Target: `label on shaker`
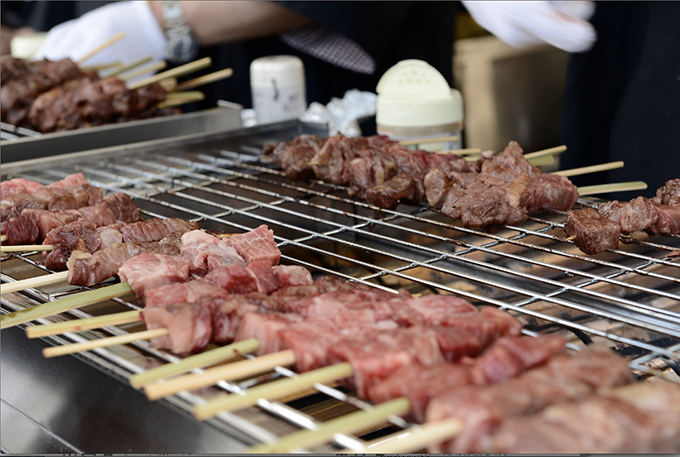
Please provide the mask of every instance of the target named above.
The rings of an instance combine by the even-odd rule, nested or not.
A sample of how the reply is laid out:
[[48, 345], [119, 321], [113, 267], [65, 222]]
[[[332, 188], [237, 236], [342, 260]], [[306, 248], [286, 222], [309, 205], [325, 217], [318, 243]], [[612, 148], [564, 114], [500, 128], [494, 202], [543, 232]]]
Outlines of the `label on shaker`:
[[275, 78], [271, 79], [271, 87], [253, 87], [252, 91], [253, 101], [253, 106], [256, 112], [258, 123], [267, 123], [299, 118], [305, 111], [306, 107], [306, 99], [303, 86], [279, 86]]

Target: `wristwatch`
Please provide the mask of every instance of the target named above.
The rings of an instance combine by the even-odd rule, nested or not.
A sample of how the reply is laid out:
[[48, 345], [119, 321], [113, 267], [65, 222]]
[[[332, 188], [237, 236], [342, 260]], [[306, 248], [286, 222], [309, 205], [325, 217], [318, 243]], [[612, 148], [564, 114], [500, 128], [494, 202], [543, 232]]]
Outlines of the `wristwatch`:
[[168, 41], [164, 52], [166, 60], [175, 63], [185, 63], [193, 59], [197, 56], [200, 46], [200, 41], [191, 28], [187, 23], [183, 8], [178, 1], [162, 1], [162, 14], [166, 29], [166, 37]]

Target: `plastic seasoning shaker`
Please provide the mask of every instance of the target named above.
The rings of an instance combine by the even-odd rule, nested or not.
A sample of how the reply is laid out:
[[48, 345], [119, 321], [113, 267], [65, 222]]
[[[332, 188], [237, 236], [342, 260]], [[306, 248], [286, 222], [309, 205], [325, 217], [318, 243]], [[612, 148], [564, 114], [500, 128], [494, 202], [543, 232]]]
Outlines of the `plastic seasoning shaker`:
[[445, 78], [433, 67], [421, 60], [412, 59], [402, 61], [391, 68], [383, 75], [377, 86], [377, 97], [376, 114], [377, 132], [398, 141], [407, 140], [425, 140], [439, 138], [452, 138], [439, 142], [425, 142], [412, 146], [417, 149], [436, 150], [453, 150], [462, 148], [463, 108], [462, 94], [457, 90], [450, 88]]
[[250, 76], [253, 106], [259, 124], [275, 122], [299, 118], [307, 109], [305, 90], [304, 66], [299, 58], [289, 55], [277, 55], [259, 58], [252, 61], [250, 68]]

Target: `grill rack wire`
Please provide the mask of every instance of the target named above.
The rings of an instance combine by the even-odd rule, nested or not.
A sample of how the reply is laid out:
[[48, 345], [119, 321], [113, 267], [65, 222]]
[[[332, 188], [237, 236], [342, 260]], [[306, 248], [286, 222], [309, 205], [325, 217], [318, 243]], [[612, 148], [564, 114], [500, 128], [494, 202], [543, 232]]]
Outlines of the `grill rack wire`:
[[[534, 215], [519, 227], [507, 226], [494, 233], [461, 227], [457, 222], [423, 206], [400, 205], [396, 210], [382, 210], [348, 197], [343, 187], [319, 181], [291, 182], [284, 173], [261, 160], [261, 146], [272, 137], [235, 131], [221, 140], [196, 144], [168, 143], [108, 156], [66, 161], [50, 168], [23, 169], [2, 178], [23, 177], [46, 183], [83, 171], [92, 184], [107, 190], [132, 194], [145, 217], [181, 217], [198, 221], [203, 228], [240, 232], [265, 224], [272, 228], [285, 263], [303, 265], [316, 274], [333, 274], [392, 292], [403, 286], [413, 293], [455, 293], [478, 305], [491, 305], [507, 310], [525, 323], [524, 334], [554, 333], [568, 337], [573, 350], [593, 341], [607, 344], [629, 359], [630, 366], [640, 378], [661, 377], [680, 383], [680, 263], [664, 257], [680, 247], [680, 236], [630, 237], [622, 247], [591, 258], [580, 253], [562, 232], [564, 213], [550, 211]], [[298, 429], [314, 429], [320, 418], [371, 406], [344, 388], [316, 384], [317, 394], [276, 401], [260, 400], [257, 406], [278, 420], [262, 420], [256, 408], [221, 414], [207, 422], [228, 433], [237, 428], [257, 442], [268, 442]], [[134, 342], [126, 348], [96, 349], [85, 355], [125, 378], [140, 371], [152, 360], [157, 364], [180, 360], [175, 355], [152, 348], [148, 342]], [[220, 392], [240, 393], [253, 385], [297, 374], [280, 366], [274, 372], [241, 382], [221, 382], [209, 392], [182, 392], [166, 400], [185, 410]], [[85, 290], [69, 286], [30, 290], [13, 295], [14, 300], [3, 298], [3, 313]], [[29, 276], [44, 268], [37, 253], [3, 255], [2, 282], [17, 280], [10, 272], [30, 269]], [[48, 338], [55, 344], [66, 344], [139, 330], [134, 324]], [[364, 439], [412, 427], [407, 421], [393, 416], [387, 424], [357, 435]], [[111, 308], [93, 306], [37, 321], [44, 323], [108, 313]], [[363, 451], [362, 441], [354, 436], [338, 434], [333, 440], [335, 447]], [[141, 309], [138, 302], [115, 298], [110, 301], [117, 310]], [[593, 206], [594, 200], [579, 199], [581, 206]], [[277, 139], [292, 139], [288, 133]]]

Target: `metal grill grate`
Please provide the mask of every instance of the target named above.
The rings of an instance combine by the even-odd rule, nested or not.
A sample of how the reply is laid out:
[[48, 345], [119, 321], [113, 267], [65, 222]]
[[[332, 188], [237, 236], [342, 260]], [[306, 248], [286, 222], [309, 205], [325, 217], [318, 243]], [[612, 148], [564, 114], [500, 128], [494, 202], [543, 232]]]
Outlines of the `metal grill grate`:
[[[48, 183], [74, 172], [83, 172], [93, 184], [114, 192], [129, 192], [147, 217], [180, 217], [198, 221], [203, 228], [241, 232], [266, 223], [272, 230], [283, 254], [282, 262], [305, 266], [315, 274], [335, 274], [395, 293], [401, 286], [413, 293], [455, 293], [479, 305], [493, 305], [507, 310], [523, 322], [525, 334], [551, 333], [566, 336], [574, 349], [590, 341], [606, 343], [626, 357], [640, 376], [656, 375], [680, 381], [680, 263], [666, 255], [680, 247], [680, 237], [635, 235], [619, 248], [594, 257], [584, 256], [563, 234], [564, 213], [554, 212], [537, 214], [518, 227], [505, 227], [494, 233], [460, 227], [457, 222], [425, 207], [402, 205], [394, 211], [379, 210], [365, 203], [348, 198], [344, 188], [317, 181], [293, 183], [280, 171], [261, 161], [258, 154], [264, 142], [290, 139], [295, 132], [256, 130], [209, 137], [199, 142], [168, 142], [145, 148], [119, 150], [68, 162], [53, 161], [30, 169], [20, 166], [2, 178], [22, 177]], [[315, 428], [310, 417], [327, 418], [348, 407], [365, 408], [367, 404], [341, 389], [317, 385], [325, 401], [334, 398], [334, 408], [321, 408], [323, 413], [306, 414], [313, 406], [294, 409], [279, 402], [261, 401], [258, 406], [285, 421], [265, 420], [256, 408], [220, 415], [210, 422], [219, 427], [234, 427], [259, 441], [269, 441], [298, 427]], [[166, 363], [177, 359], [140, 341], [127, 348], [96, 349], [96, 355], [116, 364], [123, 372], [140, 372], [149, 359]], [[39, 254], [2, 257], [3, 282], [30, 276], [42, 267]], [[87, 317], [130, 308], [139, 310], [139, 303], [118, 298], [108, 304], [94, 305], [71, 313], [72, 318]], [[133, 325], [67, 335], [57, 341], [79, 341], [137, 330]], [[237, 393], [255, 383], [294, 374], [282, 367], [274, 373], [240, 383], [221, 382], [217, 388]], [[65, 286], [51, 290], [25, 292], [38, 302], [81, 290]], [[170, 400], [186, 409], [211, 394], [183, 392]], [[338, 436], [335, 443], [361, 451], [354, 438]], [[15, 297], [2, 303], [15, 310], [28, 305]], [[395, 417], [391, 427], [408, 427], [404, 421]]]
[[29, 129], [22, 127], [17, 127], [13, 125], [2, 122], [1, 125], [0, 135], [0, 139], [5, 140], [15, 140], [19, 138], [30, 137], [40, 137], [41, 135], [39, 132]]

